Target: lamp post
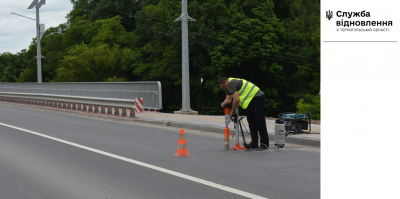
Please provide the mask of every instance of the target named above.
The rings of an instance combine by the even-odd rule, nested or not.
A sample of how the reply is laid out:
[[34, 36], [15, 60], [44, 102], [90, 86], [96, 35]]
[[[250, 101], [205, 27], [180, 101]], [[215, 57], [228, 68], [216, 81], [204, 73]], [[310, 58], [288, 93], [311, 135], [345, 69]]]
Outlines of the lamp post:
[[[45, 4], [46, 0], [41, 0], [39, 3], [39, 0], [33, 0], [33, 2], [31, 4], [28, 8], [29, 9], [33, 9], [31, 8], [36, 7], [36, 26], [37, 40], [36, 38], [37, 46], [37, 57], [36, 55], [37, 61], [37, 81], [38, 83], [42, 83], [42, 77], [41, 64], [41, 60], [42, 56], [41, 53], [40, 40], [40, 36], [41, 32], [44, 32], [44, 26], [43, 24], [41, 24], [40, 25], [39, 16], [39, 8], [43, 5]], [[42, 28], [43, 30], [41, 30], [41, 25], [42, 25]]]

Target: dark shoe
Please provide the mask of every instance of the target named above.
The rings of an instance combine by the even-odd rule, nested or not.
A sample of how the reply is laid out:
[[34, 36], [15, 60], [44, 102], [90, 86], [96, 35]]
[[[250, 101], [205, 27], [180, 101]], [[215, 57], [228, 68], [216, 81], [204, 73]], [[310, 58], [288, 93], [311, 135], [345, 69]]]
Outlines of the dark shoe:
[[244, 144], [244, 146], [247, 150], [251, 150], [258, 149], [258, 146], [253, 146], [250, 144]]
[[262, 142], [259, 147], [261, 150], [268, 150], [269, 148], [270, 147], [264, 144]]

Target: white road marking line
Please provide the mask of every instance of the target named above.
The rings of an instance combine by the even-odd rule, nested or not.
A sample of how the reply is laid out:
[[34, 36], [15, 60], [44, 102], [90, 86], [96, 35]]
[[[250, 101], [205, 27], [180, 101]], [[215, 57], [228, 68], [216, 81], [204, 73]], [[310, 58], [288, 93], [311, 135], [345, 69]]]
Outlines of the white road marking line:
[[198, 178], [177, 172], [156, 166], [135, 160], [120, 156], [103, 151], [88, 147], [74, 143], [64, 140], [49, 136], [39, 133], [25, 129], [2, 123], [0, 125], [15, 129], [29, 133], [56, 141], [73, 146], [90, 151], [107, 156], [128, 162], [145, 167], [158, 171], [172, 175], [189, 180], [195, 182], [212, 187], [225, 191], [246, 197], [250, 198], [259, 199], [269, 199], [264, 197], [263, 197], [246, 192], [236, 189], [222, 185]]

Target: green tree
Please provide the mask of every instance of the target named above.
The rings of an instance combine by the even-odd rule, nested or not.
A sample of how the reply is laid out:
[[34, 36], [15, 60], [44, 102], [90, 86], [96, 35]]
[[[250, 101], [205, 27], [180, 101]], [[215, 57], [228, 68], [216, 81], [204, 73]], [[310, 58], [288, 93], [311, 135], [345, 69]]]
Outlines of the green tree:
[[25, 57], [26, 51], [25, 49], [19, 52], [15, 54], [14, 54], [7, 52], [0, 55], [0, 80], [3, 82], [13, 82], [17, 81], [20, 75], [23, 70], [27, 65], [27, 61]]
[[[282, 54], [291, 62], [287, 63], [284, 63], [285, 72], [291, 81], [291, 86], [287, 95], [293, 98], [293, 102], [297, 102], [299, 99], [303, 98], [305, 94], [314, 94], [318, 93], [320, 85], [320, 5], [320, 1], [308, 0], [285, 0], [279, 1], [275, 0], [276, 9], [275, 12], [282, 19], [285, 29], [285, 36], [282, 40], [282, 43], [285, 49]], [[291, 105], [295, 103], [287, 103]]]
[[311, 118], [316, 120], [320, 120], [320, 96], [318, 95], [305, 94], [304, 98], [300, 99], [298, 103], [297, 102], [298, 113], [311, 113]]
[[107, 81], [110, 77], [114, 77], [124, 78], [120, 76], [125, 70], [128, 70], [128, 63], [132, 61], [133, 54], [132, 51], [126, 48], [121, 50], [117, 44], [110, 48], [106, 44], [91, 48], [90, 48], [85, 44], [81, 44], [72, 49], [68, 50], [67, 54], [61, 61], [58, 69], [57, 67], [57, 74], [52, 81], [57, 82], [94, 82]]

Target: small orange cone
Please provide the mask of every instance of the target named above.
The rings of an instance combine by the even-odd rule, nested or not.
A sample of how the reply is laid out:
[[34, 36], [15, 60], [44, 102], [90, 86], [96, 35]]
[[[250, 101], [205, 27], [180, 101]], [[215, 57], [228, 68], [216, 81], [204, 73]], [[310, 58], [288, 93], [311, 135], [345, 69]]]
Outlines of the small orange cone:
[[174, 154], [174, 156], [181, 157], [188, 156], [192, 156], [188, 153], [186, 141], [184, 133], [184, 131], [185, 130], [181, 129], [179, 139], [177, 153]]

